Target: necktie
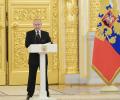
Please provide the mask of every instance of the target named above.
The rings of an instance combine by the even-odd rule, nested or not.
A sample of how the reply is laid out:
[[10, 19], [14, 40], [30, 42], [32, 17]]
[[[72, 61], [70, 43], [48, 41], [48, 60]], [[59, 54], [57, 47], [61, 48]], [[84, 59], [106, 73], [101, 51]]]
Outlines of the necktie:
[[40, 38], [39, 31], [37, 31], [36, 38], [36, 43], [40, 43]]

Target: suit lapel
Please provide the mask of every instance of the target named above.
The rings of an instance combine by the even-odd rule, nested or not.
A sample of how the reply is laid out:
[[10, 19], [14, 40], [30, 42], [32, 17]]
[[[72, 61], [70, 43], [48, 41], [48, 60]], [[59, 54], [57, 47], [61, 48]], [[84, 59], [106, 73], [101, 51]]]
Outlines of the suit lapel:
[[43, 31], [41, 29], [41, 39], [43, 36]]
[[35, 39], [36, 33], [34, 29], [32, 33], [33, 33], [32, 37], [33, 35], [33, 39]]

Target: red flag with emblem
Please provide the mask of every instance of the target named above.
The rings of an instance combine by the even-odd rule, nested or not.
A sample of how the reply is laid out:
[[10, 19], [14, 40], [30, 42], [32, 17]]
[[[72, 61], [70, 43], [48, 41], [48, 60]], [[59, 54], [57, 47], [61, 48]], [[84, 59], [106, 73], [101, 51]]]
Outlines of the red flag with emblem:
[[94, 66], [92, 66], [100, 76], [107, 84], [111, 84], [113, 81], [113, 80], [120, 70], [120, 32], [116, 30], [118, 29], [117, 28], [120, 23], [120, 16], [113, 13], [111, 5], [110, 5], [105, 8], [107, 9], [105, 13], [106, 14], [101, 14], [100, 12], [98, 17], [101, 19], [97, 26], [97, 29], [94, 41], [93, 55], [92, 64]]

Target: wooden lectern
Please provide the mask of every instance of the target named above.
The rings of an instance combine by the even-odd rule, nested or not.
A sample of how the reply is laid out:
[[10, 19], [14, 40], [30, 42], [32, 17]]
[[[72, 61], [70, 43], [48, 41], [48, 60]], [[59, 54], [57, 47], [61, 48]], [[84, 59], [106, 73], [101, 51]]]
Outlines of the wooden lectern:
[[[45, 64], [45, 54], [49, 53], [53, 53], [57, 52], [57, 44], [52, 44], [48, 43], [46, 44], [33, 44], [28, 47], [29, 54], [30, 53], [39, 53], [40, 59], [40, 80], [41, 78], [40, 83], [40, 95], [38, 99], [34, 99], [37, 100], [47, 100], [45, 99], [49, 100], [48, 99], [50, 100], [50, 98], [47, 97], [46, 86], [45, 82], [46, 84], [45, 74], [45, 67], [46, 69]], [[53, 100], [53, 97], [52, 99]]]

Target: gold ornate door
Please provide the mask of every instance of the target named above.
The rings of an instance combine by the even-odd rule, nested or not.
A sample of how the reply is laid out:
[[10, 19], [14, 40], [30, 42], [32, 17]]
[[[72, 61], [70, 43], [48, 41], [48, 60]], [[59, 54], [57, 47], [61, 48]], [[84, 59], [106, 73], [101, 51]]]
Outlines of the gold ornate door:
[[6, 46], [5, 41], [6, 37], [5, 36], [5, 0], [1, 0], [0, 3], [0, 85], [5, 85], [6, 83], [6, 64], [7, 66], [6, 57]]
[[[57, 43], [58, 41], [57, 36], [58, 38], [58, 0], [8, 0], [8, 40], [8, 47], [9, 65], [9, 85], [22, 85], [27, 83], [28, 73], [28, 63], [27, 65], [28, 52], [24, 45], [26, 31], [33, 29], [32, 26], [32, 22], [35, 18], [39, 18], [42, 20], [43, 24], [43, 30], [47, 30], [52, 38], [53, 41]], [[49, 63], [48, 72], [49, 84], [57, 84], [58, 82], [58, 55], [57, 53], [55, 54], [49, 55]], [[39, 83], [39, 73], [38, 76], [37, 83]], [[4, 30], [2, 30], [3, 32], [4, 34]]]

